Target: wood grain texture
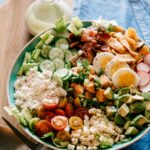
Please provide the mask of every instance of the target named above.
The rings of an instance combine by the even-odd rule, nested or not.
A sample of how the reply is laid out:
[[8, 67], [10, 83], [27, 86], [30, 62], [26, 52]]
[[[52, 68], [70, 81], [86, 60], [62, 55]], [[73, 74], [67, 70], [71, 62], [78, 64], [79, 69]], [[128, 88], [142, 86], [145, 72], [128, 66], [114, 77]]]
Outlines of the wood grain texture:
[[[8, 104], [7, 99], [6, 92], [8, 73], [14, 59], [21, 48], [29, 41], [31, 36], [30, 35], [27, 30], [25, 23], [25, 19], [24, 18], [26, 10], [30, 3], [34, 1], [35, 0], [7, 0], [4, 4], [0, 6], [0, 115], [3, 115], [3, 106], [5, 106]], [[70, 6], [72, 7], [73, 3], [73, 0], [65, 0], [69, 5]], [[5, 123], [1, 120], [1, 116], [0, 118], [0, 124], [4, 124]]]

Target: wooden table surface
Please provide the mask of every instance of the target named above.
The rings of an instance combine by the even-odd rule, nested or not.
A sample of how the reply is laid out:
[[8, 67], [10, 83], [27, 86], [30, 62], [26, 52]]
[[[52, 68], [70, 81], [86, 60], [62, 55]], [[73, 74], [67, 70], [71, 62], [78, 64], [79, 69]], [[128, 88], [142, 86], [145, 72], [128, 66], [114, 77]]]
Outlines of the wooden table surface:
[[[24, 16], [25, 14], [25, 12], [30, 3], [34, 1], [35, 0], [7, 0], [5, 3], [0, 6], [0, 53], [0, 115], [3, 116], [3, 106], [5, 106], [8, 104], [7, 99], [6, 92], [8, 73], [14, 59], [19, 51], [30, 39], [30, 35], [27, 30], [26, 28]], [[72, 9], [73, 4], [73, 0], [65, 0], [71, 7]], [[4, 124], [0, 116], [0, 125]]]

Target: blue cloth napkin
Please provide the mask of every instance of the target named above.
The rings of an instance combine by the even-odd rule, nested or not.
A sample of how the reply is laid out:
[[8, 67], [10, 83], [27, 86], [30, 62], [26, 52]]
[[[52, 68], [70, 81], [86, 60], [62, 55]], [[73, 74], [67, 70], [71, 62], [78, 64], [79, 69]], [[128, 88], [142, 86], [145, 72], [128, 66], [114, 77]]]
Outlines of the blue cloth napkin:
[[118, 23], [120, 25], [126, 28], [129, 27], [134, 27], [138, 31], [138, 35], [149, 44], [150, 44], [150, 0], [75, 0], [74, 9], [74, 16], [79, 16], [80, 18], [85, 20], [85, 19], [89, 20], [96, 19], [100, 16], [105, 19], [110, 20], [115, 19]]
[[[115, 19], [118, 23], [120, 25], [126, 28], [130, 27], [134, 27], [137, 31], [139, 36], [149, 44], [150, 44], [150, 0], [75, 0], [74, 7], [74, 16], [78, 16], [81, 18], [79, 19], [88, 20], [98, 19], [100, 15], [104, 19], [110, 20]], [[140, 140], [131, 146], [127, 148], [124, 149], [129, 150], [150, 150], [150, 133], [146, 135]]]

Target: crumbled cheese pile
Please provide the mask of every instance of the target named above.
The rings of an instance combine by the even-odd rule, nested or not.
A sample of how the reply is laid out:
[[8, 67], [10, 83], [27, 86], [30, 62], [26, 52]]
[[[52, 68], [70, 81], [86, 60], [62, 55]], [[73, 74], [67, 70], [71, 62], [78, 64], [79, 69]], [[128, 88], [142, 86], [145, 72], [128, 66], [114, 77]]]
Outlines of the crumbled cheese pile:
[[69, 144], [68, 147], [69, 150], [74, 150], [75, 148], [75, 145], [78, 144], [77, 148], [75, 149], [79, 150], [97, 150], [97, 147], [102, 145], [104, 146], [106, 142], [106, 147], [109, 142], [110, 146], [126, 137], [122, 134], [123, 130], [116, 125], [115, 124], [114, 122], [108, 120], [106, 116], [102, 110], [100, 109], [92, 108], [90, 109], [89, 110], [89, 114], [93, 116], [89, 118], [87, 115], [85, 115], [84, 120], [84, 125], [82, 129], [80, 129], [72, 131], [71, 136], [71, 140], [72, 144]]
[[52, 72], [48, 71], [42, 72], [37, 71], [37, 69], [32, 67], [26, 76], [19, 77], [16, 81], [14, 85], [15, 91], [14, 97], [16, 100], [16, 105], [19, 107], [24, 108], [22, 107], [27, 107], [31, 109], [37, 109], [40, 105], [42, 103], [45, 101], [53, 100], [54, 101], [58, 101], [60, 96], [61, 97], [66, 96], [67, 94], [65, 90], [59, 86], [58, 85], [56, 80], [52, 80]]

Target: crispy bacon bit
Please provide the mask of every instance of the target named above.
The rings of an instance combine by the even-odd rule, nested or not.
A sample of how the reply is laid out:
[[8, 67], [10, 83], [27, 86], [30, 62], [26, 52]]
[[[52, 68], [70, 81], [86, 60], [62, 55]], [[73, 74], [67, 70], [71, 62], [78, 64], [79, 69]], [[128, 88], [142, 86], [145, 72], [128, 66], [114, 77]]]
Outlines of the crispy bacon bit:
[[70, 44], [70, 48], [73, 48], [79, 44], [79, 42], [74, 42]]
[[81, 40], [83, 42], [89, 42], [94, 39], [95, 39], [96, 35], [97, 35], [97, 31], [93, 29], [87, 29], [86, 31], [85, 29], [82, 35]]

